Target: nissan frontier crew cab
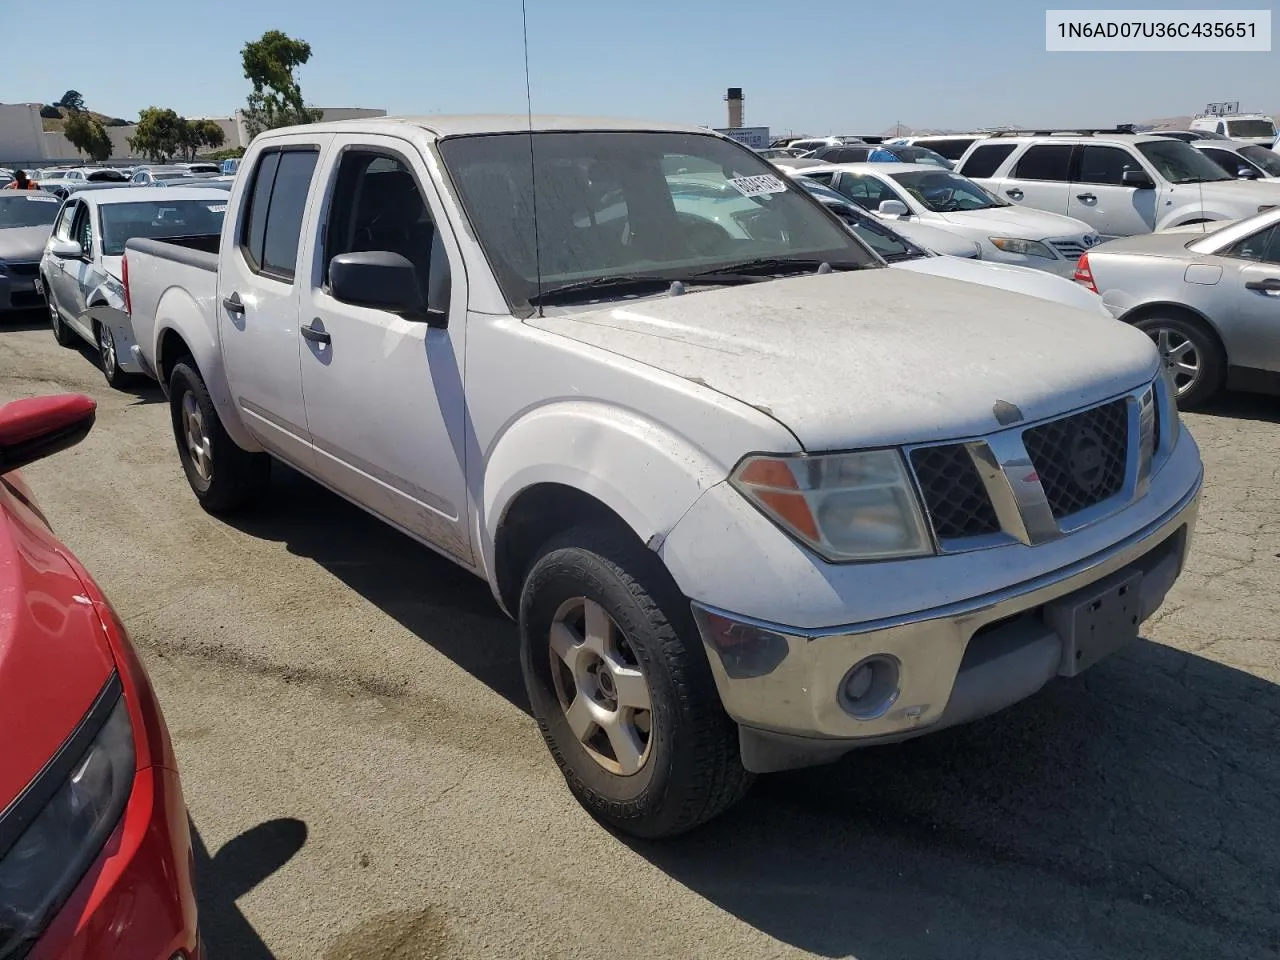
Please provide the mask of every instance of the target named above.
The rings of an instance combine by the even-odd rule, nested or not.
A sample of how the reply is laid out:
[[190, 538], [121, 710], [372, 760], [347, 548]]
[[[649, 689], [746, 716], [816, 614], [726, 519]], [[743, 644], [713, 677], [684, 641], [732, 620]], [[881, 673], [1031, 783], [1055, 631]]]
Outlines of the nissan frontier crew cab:
[[753, 774], [830, 761], [856, 747], [915, 736], [988, 714], [1030, 695], [1055, 676], [1074, 676], [1136, 636], [1183, 568], [1203, 476], [1198, 449], [1181, 425], [1154, 344], [1142, 333], [1098, 315], [1009, 292], [891, 269], [807, 193], [745, 147], [701, 128], [562, 118], [429, 117], [324, 123], [267, 132], [252, 143], [229, 199], [221, 236], [129, 241], [125, 269], [138, 356], [166, 388], [180, 460], [198, 500], [214, 514], [247, 504], [280, 459], [488, 581], [499, 604], [519, 622], [522, 667], [535, 719], [573, 794], [598, 818], [639, 836], [669, 836], [709, 819], [741, 797]]

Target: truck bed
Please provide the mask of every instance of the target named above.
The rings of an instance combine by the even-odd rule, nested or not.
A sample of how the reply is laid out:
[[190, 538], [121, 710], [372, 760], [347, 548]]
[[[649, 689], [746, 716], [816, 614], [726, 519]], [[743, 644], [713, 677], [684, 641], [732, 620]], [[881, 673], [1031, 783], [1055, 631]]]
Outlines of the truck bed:
[[216, 319], [213, 306], [217, 287], [217, 271], [220, 234], [175, 237], [162, 239], [136, 238], [126, 242], [125, 256], [132, 328], [142, 364], [151, 371], [156, 371], [157, 319], [164, 317], [199, 315], [207, 326], [209, 340], [216, 340]]

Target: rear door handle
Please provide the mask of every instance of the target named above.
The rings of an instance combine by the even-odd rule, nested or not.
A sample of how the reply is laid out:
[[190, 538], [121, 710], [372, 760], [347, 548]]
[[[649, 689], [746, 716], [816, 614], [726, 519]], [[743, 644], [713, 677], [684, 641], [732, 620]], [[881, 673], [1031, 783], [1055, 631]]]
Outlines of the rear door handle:
[[[322, 344], [331, 344], [331, 335], [322, 329], [318, 329], [313, 326], [304, 326], [300, 328], [300, 334], [306, 339], [312, 342]], [[319, 323], [318, 319], [312, 323]]]
[[1021, 200], [1024, 195], [1023, 191], [1016, 188], [1005, 190], [1007, 196], [1015, 200]]
[[1246, 289], [1259, 292], [1270, 295], [1280, 294], [1280, 279], [1272, 278], [1266, 278], [1261, 280], [1246, 282], [1245, 287]]
[[1080, 194], [1077, 194], [1077, 199], [1086, 202], [1095, 202], [1097, 199], [1096, 195], [1089, 193], [1084, 193]]
[[231, 295], [222, 299], [222, 305], [229, 313], [243, 314], [245, 311], [245, 307], [237, 292], [233, 292]]

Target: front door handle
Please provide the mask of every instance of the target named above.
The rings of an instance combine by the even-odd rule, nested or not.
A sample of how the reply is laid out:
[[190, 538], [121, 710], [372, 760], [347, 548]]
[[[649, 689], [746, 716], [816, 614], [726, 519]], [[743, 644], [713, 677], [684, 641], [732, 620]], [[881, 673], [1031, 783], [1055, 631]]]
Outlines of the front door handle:
[[245, 307], [237, 292], [232, 292], [230, 296], [222, 298], [222, 306], [229, 312], [235, 314], [243, 314], [245, 311]]
[[1265, 295], [1280, 295], [1280, 279], [1272, 278], [1267, 278], [1260, 280], [1246, 282], [1245, 287], [1246, 289], [1263, 293]]
[[1084, 202], [1096, 202], [1097, 198], [1093, 193], [1083, 193], [1081, 194], [1077, 194], [1077, 199], [1078, 199]]
[[[314, 326], [304, 326], [300, 328], [300, 334], [306, 339], [312, 342], [322, 344], [331, 344], [331, 335], [327, 332]], [[318, 319], [312, 323], [319, 323]]]
[[1021, 200], [1024, 195], [1023, 191], [1017, 188], [1013, 188], [1005, 191], [1009, 197], [1015, 200]]

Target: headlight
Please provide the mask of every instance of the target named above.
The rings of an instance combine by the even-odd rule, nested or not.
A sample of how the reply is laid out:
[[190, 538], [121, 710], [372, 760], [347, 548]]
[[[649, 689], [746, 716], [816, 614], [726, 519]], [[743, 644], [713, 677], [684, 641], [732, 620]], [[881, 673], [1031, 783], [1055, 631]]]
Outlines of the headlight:
[[731, 477], [730, 483], [779, 526], [829, 560], [838, 561], [882, 559], [928, 555], [933, 552], [915, 493], [902, 458], [896, 450], [877, 450], [856, 453], [789, 457], [751, 456], [742, 461]]
[[991, 243], [1004, 252], [1050, 259], [1058, 259], [1051, 248], [1042, 242], [1025, 239], [1001, 237], [989, 237]]
[[[51, 795], [0, 861], [0, 957], [7, 957], [38, 937], [55, 911], [64, 903], [115, 827], [130, 795], [135, 767], [135, 756], [130, 719], [117, 681], [112, 681], [116, 702], [93, 738], [68, 769], [60, 765], [43, 773], [28, 790], [50, 789]], [[52, 773], [62, 778], [56, 784], [46, 784], [41, 781]], [[7, 815], [21, 815], [24, 807], [20, 804]]]

